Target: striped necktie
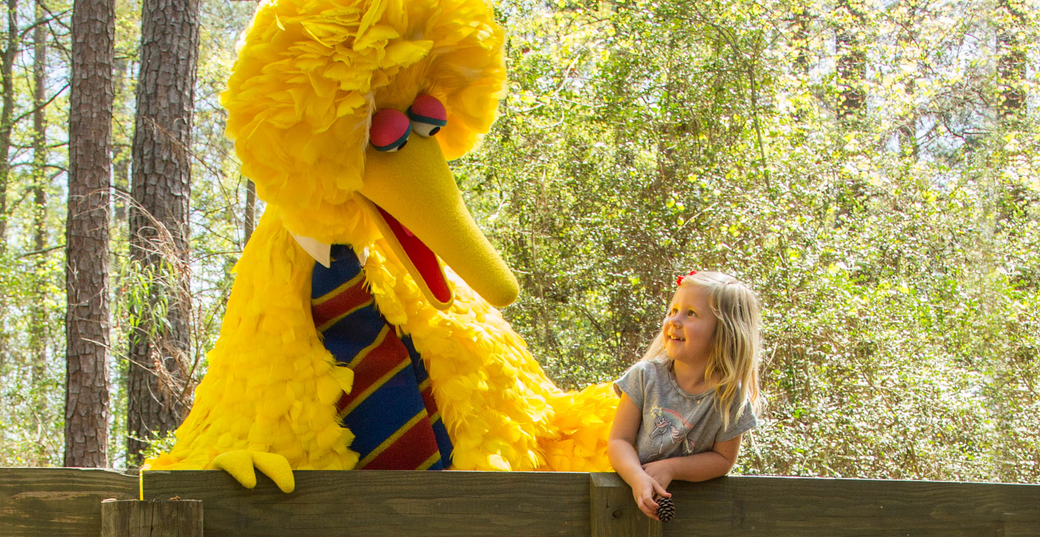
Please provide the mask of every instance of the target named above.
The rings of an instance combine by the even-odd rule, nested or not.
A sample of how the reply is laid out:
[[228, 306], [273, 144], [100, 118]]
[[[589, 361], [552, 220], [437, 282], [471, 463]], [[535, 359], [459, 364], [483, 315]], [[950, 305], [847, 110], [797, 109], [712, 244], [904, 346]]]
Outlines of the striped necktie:
[[427, 371], [419, 354], [414, 348], [409, 337], [399, 338], [394, 327], [383, 319], [365, 285], [364, 274], [352, 248], [345, 245], [333, 245], [331, 267], [315, 263], [312, 284], [312, 312], [315, 325], [322, 337], [325, 348], [330, 351], [340, 365], [350, 367], [355, 374], [351, 394], [343, 394], [336, 406], [342, 424], [356, 436], [350, 448], [359, 453], [358, 469], [438, 470], [450, 466], [451, 442], [436, 407]]

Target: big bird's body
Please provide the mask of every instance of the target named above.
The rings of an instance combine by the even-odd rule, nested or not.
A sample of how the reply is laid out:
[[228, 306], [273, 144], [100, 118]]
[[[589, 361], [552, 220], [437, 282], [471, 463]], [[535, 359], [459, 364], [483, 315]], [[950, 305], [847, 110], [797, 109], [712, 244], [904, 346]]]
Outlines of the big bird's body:
[[[262, 3], [245, 38], [223, 102], [229, 111], [228, 132], [243, 163], [243, 173], [253, 179], [268, 207], [236, 267], [237, 274], [217, 344], [208, 355], [209, 369], [196, 391], [193, 410], [178, 430], [174, 449], [146, 462], [145, 470], [223, 468], [248, 487], [255, 484], [254, 467], [271, 476], [284, 491], [294, 488], [291, 469], [354, 469], [359, 457], [350, 447], [356, 433], [342, 425], [334, 403], [353, 389], [354, 372], [329, 354], [311, 316], [311, 277], [323, 245], [349, 245], [360, 262], [367, 290], [380, 314], [398, 335], [409, 337], [428, 371], [432, 392], [452, 442], [451, 469], [607, 471], [606, 441], [617, 399], [608, 385], [596, 385], [576, 394], [561, 391], [547, 378], [518, 335], [484, 297], [501, 306], [515, 298], [515, 280], [470, 220], [444, 161], [467, 152], [493, 121], [503, 83], [502, 34], [484, 0], [281, 0]], [[431, 95], [446, 108], [447, 123], [435, 138], [416, 138], [397, 153], [374, 152], [368, 138], [373, 113], [383, 109], [405, 110], [420, 95]], [[431, 296], [428, 274], [417, 268], [386, 225], [394, 217], [449, 265], [443, 276], [451, 298]]]

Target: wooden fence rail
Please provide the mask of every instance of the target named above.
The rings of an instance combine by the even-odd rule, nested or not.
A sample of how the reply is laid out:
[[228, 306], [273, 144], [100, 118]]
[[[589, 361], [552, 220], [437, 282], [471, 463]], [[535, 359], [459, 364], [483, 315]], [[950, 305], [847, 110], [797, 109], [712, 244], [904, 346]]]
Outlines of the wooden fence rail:
[[113, 471], [77, 469], [0, 469], [0, 537], [100, 536], [102, 498], [136, 499], [140, 489], [147, 500], [202, 499], [205, 537], [297, 537], [506, 537], [709, 536], [834, 537], [852, 536], [989, 537], [1040, 537], [1040, 485], [763, 477], [727, 477], [703, 483], [673, 483], [676, 518], [668, 524], [652, 523], [636, 509], [629, 488], [613, 474], [356, 471], [352, 472], [296, 471], [296, 492], [284, 494], [262, 475], [255, 490], [245, 490], [224, 472], [146, 472], [140, 483], [137, 476]]

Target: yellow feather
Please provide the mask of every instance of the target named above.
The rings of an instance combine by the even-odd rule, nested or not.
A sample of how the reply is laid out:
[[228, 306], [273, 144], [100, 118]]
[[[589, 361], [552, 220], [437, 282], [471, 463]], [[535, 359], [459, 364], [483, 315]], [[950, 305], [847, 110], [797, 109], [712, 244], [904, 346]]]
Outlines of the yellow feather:
[[335, 367], [333, 370], [333, 376], [342, 392], [347, 393], [351, 392], [354, 375], [353, 371], [346, 367]]
[[[354, 434], [338, 425], [334, 403], [352, 388], [353, 372], [335, 365], [314, 328], [310, 313], [310, 278], [314, 262], [294, 241], [290, 232], [367, 251], [365, 281], [382, 315], [404, 335], [409, 335], [427, 364], [435, 400], [454, 444], [453, 467], [463, 469], [528, 470], [606, 469], [605, 444], [617, 398], [601, 385], [570, 395], [559, 390], [544, 374], [519, 337], [494, 309], [448, 269], [448, 283], [456, 298], [450, 311], [436, 311], [387, 245], [354, 193], [361, 188], [370, 116], [375, 108], [390, 106], [404, 110], [421, 91], [437, 98], [446, 108], [448, 123], [435, 138], [448, 160], [463, 155], [493, 123], [504, 86], [503, 31], [485, 0], [264, 0], [244, 36], [234, 71], [220, 100], [228, 111], [227, 132], [242, 163], [242, 172], [254, 180], [268, 207], [235, 269], [237, 275], [218, 342], [208, 355], [209, 371], [198, 388], [195, 406], [177, 433], [179, 441], [172, 450], [146, 462], [150, 469], [209, 467], [215, 458], [235, 449], [278, 455], [251, 457], [271, 471], [284, 473], [284, 468], [355, 468], [358, 455], [349, 449]], [[234, 456], [226, 463], [245, 477], [244, 456]]]

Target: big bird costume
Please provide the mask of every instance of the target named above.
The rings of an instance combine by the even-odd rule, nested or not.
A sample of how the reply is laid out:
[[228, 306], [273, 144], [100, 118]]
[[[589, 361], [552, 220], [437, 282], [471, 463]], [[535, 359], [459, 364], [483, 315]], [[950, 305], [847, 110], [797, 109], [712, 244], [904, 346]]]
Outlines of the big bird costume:
[[[465, 154], [491, 126], [504, 85], [503, 34], [485, 0], [263, 0], [246, 32], [222, 102], [228, 111], [228, 133], [241, 160], [243, 173], [254, 180], [268, 207], [242, 255], [218, 342], [208, 356], [209, 368], [172, 450], [147, 461], [144, 470], [224, 469], [250, 489], [256, 484], [254, 467], [270, 477], [285, 492], [294, 490], [293, 469], [422, 468], [588, 471], [607, 470], [606, 442], [617, 399], [606, 384], [567, 394], [551, 383], [497, 309], [515, 300], [518, 283], [469, 215], [445, 161]], [[352, 420], [383, 383], [400, 390], [372, 405], [370, 416]], [[423, 437], [429, 455], [386, 446], [410, 435]], [[400, 400], [411, 400], [400, 425], [383, 414]], [[376, 355], [397, 357], [364, 368]], [[368, 430], [391, 427], [373, 439]]]

